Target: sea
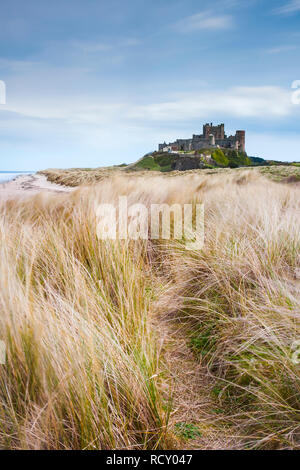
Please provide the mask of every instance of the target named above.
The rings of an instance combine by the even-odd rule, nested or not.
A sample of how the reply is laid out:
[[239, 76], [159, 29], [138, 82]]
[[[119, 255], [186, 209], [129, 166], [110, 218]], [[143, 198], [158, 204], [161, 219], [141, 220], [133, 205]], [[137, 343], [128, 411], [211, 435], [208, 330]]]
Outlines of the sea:
[[7, 182], [14, 179], [19, 176], [24, 175], [29, 175], [35, 173], [32, 171], [0, 171], [0, 184], [3, 183]]

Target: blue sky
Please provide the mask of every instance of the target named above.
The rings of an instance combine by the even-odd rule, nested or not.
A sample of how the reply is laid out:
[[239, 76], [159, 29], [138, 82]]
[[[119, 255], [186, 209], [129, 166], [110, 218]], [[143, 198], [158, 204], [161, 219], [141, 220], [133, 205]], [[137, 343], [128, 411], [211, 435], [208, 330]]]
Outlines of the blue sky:
[[159, 141], [190, 137], [194, 133], [200, 133], [204, 122], [224, 122], [227, 134], [245, 128], [247, 154], [282, 160], [300, 160], [300, 105], [291, 104], [291, 83], [300, 79], [299, 59], [300, 43], [300, 0], [218, 0], [214, 2], [202, 0], [29, 0], [0, 0], [0, 80], [6, 81], [6, 105], [0, 104], [0, 170], [34, 170], [52, 167], [93, 167], [131, 162], [157, 147]]

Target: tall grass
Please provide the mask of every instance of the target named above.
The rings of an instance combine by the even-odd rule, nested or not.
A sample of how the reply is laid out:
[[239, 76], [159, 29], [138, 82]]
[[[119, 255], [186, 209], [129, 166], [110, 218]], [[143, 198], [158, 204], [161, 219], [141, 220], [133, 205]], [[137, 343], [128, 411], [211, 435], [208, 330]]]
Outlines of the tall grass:
[[160, 378], [160, 358], [155, 335], [151, 328], [151, 287], [154, 282], [147, 266], [147, 247], [140, 244], [98, 242], [92, 208], [94, 200], [88, 194], [73, 197], [35, 198], [25, 203], [11, 202], [1, 208], [1, 287], [0, 305], [1, 311], [0, 336], [7, 346], [7, 364], [1, 367], [0, 392], [0, 444], [2, 448], [55, 448], [78, 449], [133, 448], [151, 449], [167, 447], [168, 395], [163, 397], [159, 390]]
[[[157, 176], [157, 171], [152, 171], [142, 168], [138, 169], [136, 164], [125, 167], [108, 167], [88, 169], [77, 168], [65, 170], [57, 169], [50, 169], [38, 172], [45, 175], [49, 181], [59, 184], [68, 186], [75, 187], [85, 184], [91, 184], [99, 182], [111, 177], [124, 175], [138, 177]], [[300, 176], [300, 169], [299, 164], [292, 165], [277, 165], [253, 167], [248, 167], [247, 171], [252, 171], [256, 174], [261, 174], [267, 178], [277, 182], [294, 183], [299, 184]], [[227, 168], [197, 169], [184, 171], [185, 176], [197, 175], [200, 179], [204, 176], [213, 174], [233, 177], [238, 179], [238, 175], [245, 172], [245, 168], [240, 167], [235, 169]], [[165, 174], [166, 177], [183, 177], [183, 171], [167, 171]]]
[[[162, 315], [184, 327], [192, 358], [206, 366], [212, 389], [223, 415], [219, 425], [233, 430], [241, 448], [265, 447], [300, 448], [300, 366], [292, 361], [292, 342], [300, 339], [299, 260], [299, 189], [269, 182], [252, 171], [206, 176], [191, 174], [174, 178], [159, 176], [116, 176], [66, 195], [39, 195], [25, 201], [17, 200], [2, 203], [0, 209], [0, 337], [7, 345], [7, 363], [0, 366], [0, 447], [34, 449], [164, 449], [179, 445], [171, 429], [177, 415], [171, 406], [172, 383], [171, 376], [172, 363], [166, 363], [163, 352], [168, 346], [168, 337], [164, 338], [163, 348], [158, 320]], [[117, 202], [118, 195], [128, 195], [130, 203], [190, 202], [196, 197], [205, 203], [206, 240], [202, 251], [190, 252], [171, 241], [99, 241], [96, 235], [95, 207], [101, 202]]]
[[252, 448], [300, 448], [300, 366], [293, 361], [294, 343], [300, 339], [300, 283], [299, 278], [300, 254], [300, 204], [299, 191], [271, 184], [259, 179], [250, 183], [246, 178], [238, 184], [229, 186], [223, 182], [213, 188], [205, 184], [201, 190], [206, 209], [206, 237], [204, 250], [196, 252], [174, 252], [170, 267], [174, 285], [168, 295], [175, 295], [181, 304], [178, 315], [185, 324], [191, 348], [202, 362], [207, 365], [207, 373], [215, 378], [213, 391], [225, 417], [225, 422], [239, 438], [241, 447]]

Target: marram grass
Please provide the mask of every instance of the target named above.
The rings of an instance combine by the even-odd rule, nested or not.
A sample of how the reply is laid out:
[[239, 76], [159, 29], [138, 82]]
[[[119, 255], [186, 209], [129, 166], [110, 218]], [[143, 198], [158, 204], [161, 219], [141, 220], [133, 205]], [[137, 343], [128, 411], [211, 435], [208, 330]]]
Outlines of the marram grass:
[[[210, 423], [234, 437], [225, 448], [300, 448], [300, 366], [293, 358], [293, 344], [300, 338], [299, 250], [300, 246], [299, 188], [269, 182], [252, 170], [212, 175], [192, 173], [174, 178], [148, 175], [112, 176], [93, 186], [85, 187], [66, 195], [39, 195], [24, 201], [17, 200], [0, 203], [0, 339], [6, 343], [7, 359], [5, 365], [0, 365], [0, 449], [167, 449], [183, 445], [176, 434], [176, 422], [182, 423], [179, 392], [173, 382], [173, 365], [166, 354], [169, 347], [165, 324], [179, 325], [185, 336], [195, 368], [193, 381], [201, 382], [196, 365], [202, 363], [214, 402], [214, 408], [199, 409], [191, 424], [184, 420], [185, 426], [199, 428], [197, 448], [204, 447], [203, 422]], [[181, 244], [156, 241], [99, 241], [96, 235], [95, 206], [101, 202], [117, 202], [118, 195], [128, 195], [130, 203], [188, 203], [196, 198], [205, 203], [205, 245], [202, 251], [186, 251]]]

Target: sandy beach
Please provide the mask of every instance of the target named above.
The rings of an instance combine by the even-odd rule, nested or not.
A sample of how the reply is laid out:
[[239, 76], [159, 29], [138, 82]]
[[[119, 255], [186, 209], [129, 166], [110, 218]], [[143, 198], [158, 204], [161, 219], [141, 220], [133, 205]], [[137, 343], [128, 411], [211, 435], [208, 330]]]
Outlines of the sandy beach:
[[68, 192], [74, 190], [74, 188], [58, 185], [54, 183], [48, 181], [44, 175], [34, 174], [32, 175], [26, 175], [18, 176], [16, 179], [0, 184], [0, 200], [6, 199], [10, 199], [16, 197], [24, 197], [32, 195], [41, 192], [57, 192], [55, 193]]

